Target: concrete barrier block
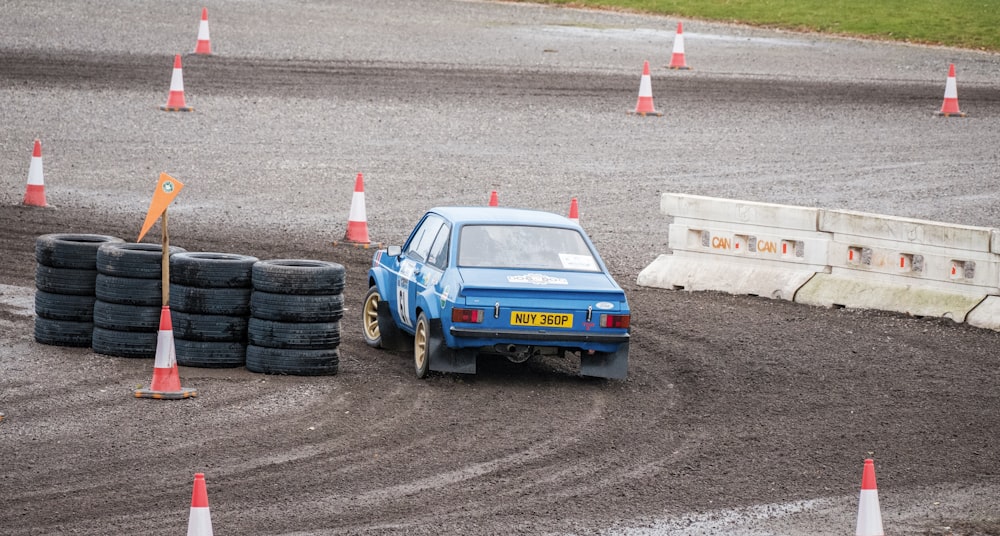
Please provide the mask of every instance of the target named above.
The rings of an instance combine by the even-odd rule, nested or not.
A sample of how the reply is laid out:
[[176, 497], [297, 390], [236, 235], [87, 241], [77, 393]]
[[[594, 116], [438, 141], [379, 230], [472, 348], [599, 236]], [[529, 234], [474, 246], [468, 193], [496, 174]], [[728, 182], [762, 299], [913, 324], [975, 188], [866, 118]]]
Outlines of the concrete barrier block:
[[940, 317], [962, 322], [968, 317], [982, 325], [1000, 324], [1000, 295], [1000, 230], [859, 212], [810, 208], [670, 193], [661, 195], [661, 211], [674, 219], [669, 228], [669, 246], [674, 254], [661, 256], [638, 275], [639, 285], [696, 291], [709, 290], [786, 299], [810, 305], [885, 310], [914, 315]]
[[693, 195], [673, 193], [664, 193], [661, 197], [661, 213], [676, 218], [688, 218], [722, 222], [748, 224], [791, 230], [817, 231], [819, 209], [758, 202], [724, 199]]
[[674, 252], [683, 251], [695, 254], [713, 255], [727, 257], [734, 261], [741, 259], [757, 259], [776, 263], [802, 265], [795, 269], [801, 269], [808, 266], [817, 271], [826, 270], [830, 234], [783, 229], [747, 224], [723, 223], [700, 220], [678, 218], [669, 227], [669, 245]]
[[994, 229], [990, 228], [959, 225], [907, 218], [838, 210], [820, 210], [818, 220], [818, 230], [831, 233], [897, 242], [984, 252], [990, 252], [994, 237]]
[[984, 300], [968, 313], [965, 321], [969, 324], [980, 328], [1000, 331], [1000, 297], [996, 296], [987, 296]]
[[809, 269], [796, 269], [792, 267], [780, 267], [763, 263], [744, 262], [727, 262], [723, 259], [710, 260], [703, 257], [689, 257], [682, 254], [661, 255], [638, 274], [637, 283], [642, 286], [691, 291], [717, 291], [735, 294], [760, 296], [774, 299], [793, 300], [797, 290], [813, 276], [815, 272]]
[[834, 273], [839, 269], [856, 271], [862, 273], [881, 273], [900, 278], [902, 283], [925, 281], [930, 285], [946, 284], [955, 286], [979, 287], [982, 294], [1000, 293], [1000, 257], [992, 253], [886, 241], [862, 237], [853, 237], [835, 234], [829, 245], [828, 258]]
[[963, 293], [950, 289], [931, 288], [921, 284], [904, 284], [887, 279], [861, 278], [855, 274], [832, 273], [828, 274], [816, 274], [795, 293], [794, 302], [815, 306], [856, 308], [892, 311], [917, 316], [949, 318], [957, 322], [964, 322], [968, 313], [983, 300], [983, 295], [977, 292]]
[[955, 292], [965, 294], [969, 292], [961, 287], [978, 287], [981, 295], [1000, 293], [1000, 257], [992, 252], [997, 243], [997, 230], [991, 228], [968, 226], [889, 216], [843, 211], [823, 210], [820, 215], [819, 228], [832, 235], [828, 259], [834, 274], [838, 274], [838, 268], [863, 273], [877, 273], [890, 275], [899, 279], [897, 283], [904, 285], [921, 283], [931, 288], [954, 288]]

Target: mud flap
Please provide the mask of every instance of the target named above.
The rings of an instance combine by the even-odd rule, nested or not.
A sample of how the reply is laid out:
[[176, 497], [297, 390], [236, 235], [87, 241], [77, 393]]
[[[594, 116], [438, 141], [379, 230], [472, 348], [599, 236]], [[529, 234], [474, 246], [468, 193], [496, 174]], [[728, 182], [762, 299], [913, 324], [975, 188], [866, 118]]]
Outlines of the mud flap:
[[433, 371], [468, 374], [476, 374], [476, 363], [477, 357], [474, 349], [452, 349], [447, 347], [444, 342], [443, 329], [440, 319], [431, 319], [428, 345], [429, 369]]
[[580, 374], [584, 376], [591, 376], [612, 379], [625, 379], [627, 376], [629, 344], [622, 344], [617, 351], [608, 353], [604, 352], [597, 352], [588, 355], [587, 352], [581, 352], [581, 359]]
[[393, 318], [388, 302], [384, 300], [380, 300], [378, 304], [378, 313], [377, 317], [378, 321], [382, 348], [390, 351], [401, 352], [412, 351], [412, 342], [400, 329], [396, 324]]

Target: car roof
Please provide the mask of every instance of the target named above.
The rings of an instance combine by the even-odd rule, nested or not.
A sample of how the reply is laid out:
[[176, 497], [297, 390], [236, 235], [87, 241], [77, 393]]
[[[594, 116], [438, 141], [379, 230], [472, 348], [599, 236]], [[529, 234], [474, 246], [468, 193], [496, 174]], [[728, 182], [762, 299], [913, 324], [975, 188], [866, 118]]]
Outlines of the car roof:
[[448, 206], [446, 207], [435, 207], [429, 210], [442, 216], [446, 219], [457, 224], [535, 224], [559, 226], [576, 226], [575, 222], [563, 216], [548, 212], [530, 209], [489, 206], [461, 207]]

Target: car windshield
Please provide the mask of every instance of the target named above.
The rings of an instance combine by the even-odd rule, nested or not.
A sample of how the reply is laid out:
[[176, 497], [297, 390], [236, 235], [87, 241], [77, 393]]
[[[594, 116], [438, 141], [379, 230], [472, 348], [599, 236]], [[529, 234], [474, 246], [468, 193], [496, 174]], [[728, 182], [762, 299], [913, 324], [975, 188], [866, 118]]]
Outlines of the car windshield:
[[599, 272], [601, 268], [581, 234], [574, 229], [521, 225], [465, 225], [461, 230], [458, 248], [458, 267], [505, 268]]

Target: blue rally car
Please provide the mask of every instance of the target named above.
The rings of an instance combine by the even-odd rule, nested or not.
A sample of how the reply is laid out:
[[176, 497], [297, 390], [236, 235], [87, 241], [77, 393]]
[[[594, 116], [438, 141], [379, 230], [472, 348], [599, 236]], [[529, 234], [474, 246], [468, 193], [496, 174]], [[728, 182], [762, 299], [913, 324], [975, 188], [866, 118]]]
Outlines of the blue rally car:
[[369, 289], [362, 308], [364, 337], [369, 346], [401, 351], [413, 350], [416, 375], [422, 378], [432, 371], [475, 374], [478, 357], [503, 357], [517, 364], [535, 356], [580, 356], [580, 375], [622, 379], [627, 375], [630, 334], [630, 311], [624, 291], [613, 279], [588, 236], [579, 225], [565, 217], [546, 212], [500, 207], [438, 207], [426, 212], [403, 246], [376, 250], [369, 273]]

